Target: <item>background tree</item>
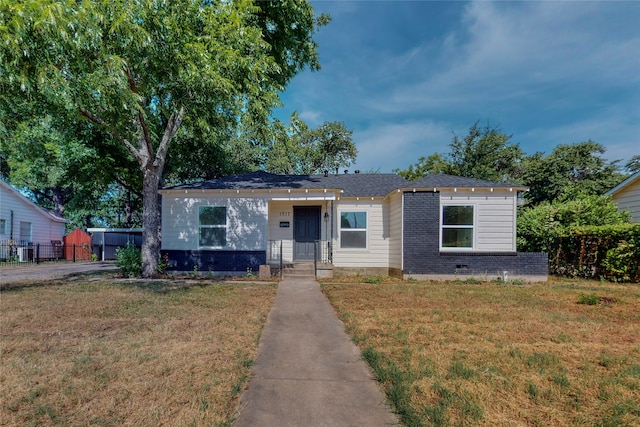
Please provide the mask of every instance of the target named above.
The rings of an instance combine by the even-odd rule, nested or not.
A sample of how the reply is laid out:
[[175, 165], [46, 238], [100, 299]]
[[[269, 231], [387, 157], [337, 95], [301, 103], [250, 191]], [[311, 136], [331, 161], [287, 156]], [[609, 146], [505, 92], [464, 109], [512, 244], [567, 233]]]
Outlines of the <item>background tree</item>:
[[620, 173], [617, 161], [607, 162], [602, 156], [605, 152], [605, 148], [600, 144], [590, 141], [575, 144], [559, 145], [548, 155], [537, 153], [524, 159], [522, 163], [520, 181], [531, 188], [525, 195], [528, 204], [536, 205], [544, 201], [552, 201], [557, 199], [566, 200], [575, 196], [580, 193], [595, 195], [601, 195], [624, 179], [624, 175]]
[[273, 141], [267, 147], [265, 154], [265, 170], [273, 173], [292, 174], [311, 174], [320, 173], [324, 170], [334, 170], [341, 167], [346, 167], [356, 160], [357, 149], [351, 138], [353, 132], [347, 128], [343, 122], [326, 122], [315, 129], [311, 129], [299, 117], [295, 111], [290, 118], [289, 128], [285, 129], [282, 124], [276, 122]]
[[453, 174], [453, 167], [445, 155], [439, 153], [435, 153], [425, 157], [420, 157], [417, 163], [408, 167], [406, 170], [394, 170], [400, 175], [409, 180], [414, 181], [431, 174], [445, 173], [446, 174]]
[[625, 169], [631, 174], [633, 174], [639, 171], [640, 171], [640, 155], [634, 155], [625, 165]]
[[47, 106], [80, 114], [126, 148], [139, 165], [143, 186], [143, 276], [156, 274], [159, 255], [159, 216], [157, 192], [171, 144], [196, 135], [204, 141], [215, 140], [216, 130], [237, 125], [239, 118], [247, 116], [257, 123], [266, 121], [271, 109], [279, 103], [277, 94], [295, 73], [307, 65], [318, 69], [316, 47], [312, 37], [318, 25], [326, 23], [327, 18], [316, 19], [307, 1], [276, 1], [253, 3], [247, 0], [206, 2], [174, 1], [159, 7], [156, 1], [114, 2], [107, 0], [91, 2], [31, 0], [0, 0], [0, 35], [4, 41], [0, 48], [0, 118], [12, 108], [12, 99], [44, 98]]
[[481, 128], [476, 121], [469, 129], [468, 133], [462, 137], [454, 133], [449, 152], [445, 154], [436, 153], [429, 156], [420, 158], [419, 162], [405, 170], [395, 170], [399, 175], [411, 180], [415, 180], [432, 173], [445, 173], [465, 177], [470, 177], [500, 182], [512, 181], [519, 173], [519, 167], [523, 154], [518, 144], [511, 143], [512, 136], [506, 134], [498, 127], [493, 127], [488, 124]]
[[106, 156], [102, 156], [96, 148], [100, 143], [102, 136], [95, 127], [90, 127], [61, 115], [44, 114], [28, 117], [17, 123], [10, 133], [2, 138], [2, 151], [7, 155], [8, 175], [9, 182], [18, 188], [29, 190], [40, 205], [53, 211], [60, 216], [65, 215], [69, 206], [73, 211], [89, 206], [93, 200], [99, 197], [113, 179], [113, 158]]

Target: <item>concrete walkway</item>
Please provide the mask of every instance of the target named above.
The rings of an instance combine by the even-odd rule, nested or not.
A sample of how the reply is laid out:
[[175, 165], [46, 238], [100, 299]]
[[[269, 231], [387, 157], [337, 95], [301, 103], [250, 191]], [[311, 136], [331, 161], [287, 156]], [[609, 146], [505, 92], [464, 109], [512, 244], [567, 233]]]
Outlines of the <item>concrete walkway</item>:
[[359, 350], [352, 342], [317, 282], [311, 279], [286, 279], [280, 283], [273, 308], [270, 313], [259, 345], [258, 354], [247, 389], [241, 397], [239, 413], [234, 427], [258, 426], [262, 427], [277, 426], [381, 426], [398, 425], [397, 419], [385, 403], [384, 394], [372, 377], [368, 365], [361, 359]]

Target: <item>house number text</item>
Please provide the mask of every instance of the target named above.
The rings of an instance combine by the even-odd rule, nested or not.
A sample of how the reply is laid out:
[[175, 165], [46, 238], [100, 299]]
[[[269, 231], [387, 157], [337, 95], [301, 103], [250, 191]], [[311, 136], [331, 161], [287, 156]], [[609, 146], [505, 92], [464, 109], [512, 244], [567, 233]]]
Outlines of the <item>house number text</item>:
[[282, 211], [281, 213], [280, 211], [280, 217], [289, 217], [291, 214], [291, 212], [286, 212]]

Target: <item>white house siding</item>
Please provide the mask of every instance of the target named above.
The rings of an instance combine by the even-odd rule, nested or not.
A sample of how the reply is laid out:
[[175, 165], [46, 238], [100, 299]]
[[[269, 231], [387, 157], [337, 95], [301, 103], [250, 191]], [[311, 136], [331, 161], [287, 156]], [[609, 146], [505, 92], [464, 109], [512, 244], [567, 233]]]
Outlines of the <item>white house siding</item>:
[[402, 209], [402, 192], [393, 192], [389, 198], [389, 267], [392, 268], [402, 270], [402, 234], [403, 230]]
[[[15, 242], [21, 240], [20, 233], [20, 226], [21, 222], [31, 224], [31, 236], [28, 240], [33, 243], [42, 243], [49, 244], [53, 240], [62, 241], [65, 231], [65, 220], [55, 220], [43, 210], [23, 196], [19, 195], [16, 191], [5, 187], [4, 182], [0, 187], [0, 219], [4, 220], [4, 229], [0, 231], [0, 241], [8, 240], [12, 238]], [[13, 212], [13, 236], [11, 236], [11, 212]]]
[[[336, 221], [335, 229], [336, 237], [334, 241], [333, 266], [340, 267], [383, 268], [389, 268], [389, 246], [390, 238], [388, 201], [382, 200], [367, 201], [343, 200], [336, 201]], [[340, 235], [339, 223], [340, 213], [347, 211], [367, 211], [367, 249], [340, 249]]]
[[631, 221], [635, 223], [640, 223], [640, 179], [636, 179], [636, 181], [628, 185], [616, 193], [612, 197], [618, 206], [620, 211], [627, 211], [631, 213], [632, 217]]
[[268, 202], [266, 198], [256, 197], [236, 197], [228, 195], [220, 196], [205, 193], [191, 196], [190, 194], [166, 192], [163, 194], [162, 213], [162, 250], [199, 250], [198, 240], [199, 212], [199, 206], [225, 206], [227, 210], [227, 246], [220, 249], [233, 250], [265, 250], [267, 239], [267, 212]]
[[475, 206], [475, 245], [474, 250], [478, 252], [511, 252], [516, 251], [515, 229], [516, 225], [516, 192], [496, 190], [492, 192], [477, 189], [473, 192], [443, 192], [440, 197], [441, 205], [449, 204], [460, 205], [470, 204]]
[[[270, 200], [268, 211], [268, 240], [278, 247], [273, 249], [279, 250], [279, 242], [282, 241], [283, 260], [287, 262], [293, 261], [293, 232], [294, 225], [293, 208], [299, 206], [319, 206], [321, 209], [321, 221], [320, 240], [331, 240], [331, 223], [323, 220], [325, 212], [329, 212], [331, 218], [331, 208], [333, 201], [327, 200], [307, 200], [303, 197], [298, 200]], [[280, 227], [280, 222], [289, 222], [289, 228]]]

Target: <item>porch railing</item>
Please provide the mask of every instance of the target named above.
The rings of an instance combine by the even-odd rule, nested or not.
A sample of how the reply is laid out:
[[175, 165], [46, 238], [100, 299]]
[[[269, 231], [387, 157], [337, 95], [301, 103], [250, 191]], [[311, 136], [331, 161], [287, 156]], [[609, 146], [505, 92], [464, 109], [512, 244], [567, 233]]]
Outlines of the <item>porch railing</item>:
[[[267, 242], [266, 261], [273, 267], [278, 267], [281, 275], [285, 263], [293, 262], [293, 250], [294, 242], [291, 240], [270, 240]], [[314, 266], [317, 270], [317, 264], [331, 264], [333, 260], [332, 255], [332, 242], [327, 240], [318, 240], [314, 242]]]
[[331, 241], [325, 240], [317, 240], [315, 243], [315, 261], [318, 263], [332, 263], [332, 250]]
[[281, 278], [283, 273], [283, 240], [269, 240], [267, 243], [267, 251], [266, 258], [267, 264], [272, 265], [277, 265], [279, 270], [278, 271]]

